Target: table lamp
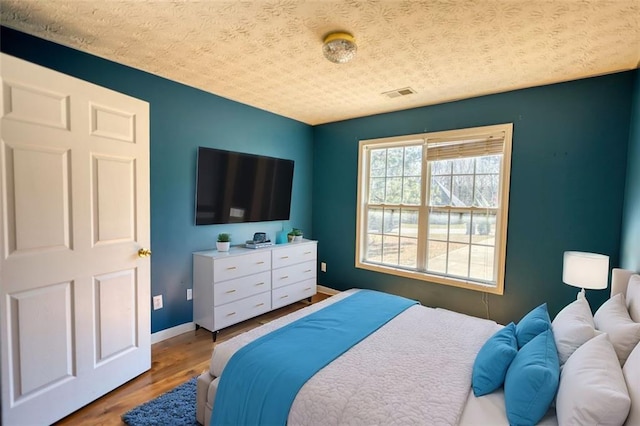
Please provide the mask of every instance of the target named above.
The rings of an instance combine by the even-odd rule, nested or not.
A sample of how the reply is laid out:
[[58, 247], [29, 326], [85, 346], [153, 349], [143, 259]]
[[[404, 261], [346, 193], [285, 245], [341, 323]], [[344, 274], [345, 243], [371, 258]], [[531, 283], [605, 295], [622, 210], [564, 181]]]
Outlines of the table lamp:
[[585, 289], [603, 289], [607, 288], [609, 271], [609, 257], [605, 255], [593, 253], [573, 251], [564, 251], [563, 270], [563, 283], [576, 287], [581, 288], [581, 292], [584, 296]]

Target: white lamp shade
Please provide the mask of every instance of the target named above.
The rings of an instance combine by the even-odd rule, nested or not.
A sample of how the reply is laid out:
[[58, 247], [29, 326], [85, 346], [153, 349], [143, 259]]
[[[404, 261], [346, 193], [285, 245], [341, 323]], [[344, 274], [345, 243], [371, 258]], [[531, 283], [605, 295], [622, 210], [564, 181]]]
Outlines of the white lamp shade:
[[601, 254], [572, 251], [568, 251], [564, 253], [563, 272], [563, 282], [572, 286], [585, 289], [603, 289], [607, 288], [609, 271], [609, 257]]

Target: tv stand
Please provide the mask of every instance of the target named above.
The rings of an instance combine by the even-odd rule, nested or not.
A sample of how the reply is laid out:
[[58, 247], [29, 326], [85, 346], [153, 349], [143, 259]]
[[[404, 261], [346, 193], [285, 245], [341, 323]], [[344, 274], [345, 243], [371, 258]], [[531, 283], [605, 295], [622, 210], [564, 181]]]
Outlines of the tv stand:
[[232, 247], [229, 252], [219, 252], [215, 250], [197, 252], [193, 253], [193, 320], [197, 328], [202, 327], [212, 332], [212, 337], [215, 342], [219, 330], [265, 313], [304, 299], [309, 299], [316, 293], [317, 255], [317, 241], [304, 240], [300, 242], [274, 245], [257, 250], [243, 247]]

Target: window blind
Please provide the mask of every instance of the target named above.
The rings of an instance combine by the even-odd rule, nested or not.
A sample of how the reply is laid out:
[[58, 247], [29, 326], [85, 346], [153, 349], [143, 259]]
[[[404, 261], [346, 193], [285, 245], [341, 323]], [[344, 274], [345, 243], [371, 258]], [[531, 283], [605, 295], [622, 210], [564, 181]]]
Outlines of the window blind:
[[505, 136], [504, 132], [499, 132], [501, 133], [488, 135], [471, 139], [427, 139], [427, 161], [435, 161], [491, 155], [498, 155], [503, 153], [504, 140]]

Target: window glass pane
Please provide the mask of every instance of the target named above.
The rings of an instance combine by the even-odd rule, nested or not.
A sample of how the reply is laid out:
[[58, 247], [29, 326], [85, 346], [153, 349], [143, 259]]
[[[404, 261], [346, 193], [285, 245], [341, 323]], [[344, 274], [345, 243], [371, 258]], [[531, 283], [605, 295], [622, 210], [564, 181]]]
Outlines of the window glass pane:
[[453, 176], [453, 183], [452, 206], [468, 207], [472, 206], [473, 200], [473, 176]]
[[451, 176], [432, 176], [431, 180], [429, 204], [431, 206], [446, 206], [450, 205], [451, 183]]
[[499, 182], [499, 175], [495, 174], [476, 175], [475, 198], [475, 205], [478, 207], [492, 207], [494, 208], [498, 206]]
[[384, 202], [385, 196], [385, 186], [386, 182], [385, 178], [370, 178], [369, 197], [369, 203], [374, 204], [380, 204]]
[[413, 146], [405, 148], [404, 172], [404, 176], [421, 176], [422, 164], [422, 146]]
[[485, 156], [477, 158], [476, 165], [476, 173], [499, 173], [501, 164], [502, 155], [494, 155], [490, 156]]
[[367, 237], [367, 246], [366, 251], [365, 260], [375, 262], [382, 262], [382, 236], [380, 235], [369, 234]]
[[449, 212], [431, 212], [429, 215], [428, 238], [430, 239], [446, 241], [448, 237], [448, 232]]
[[407, 267], [417, 267], [417, 240], [413, 238], [400, 238], [400, 250], [399, 265]]
[[392, 204], [400, 204], [402, 200], [402, 180], [401, 176], [396, 178], [388, 178], [386, 181], [386, 192], [385, 203]]
[[374, 233], [378, 234], [382, 233], [382, 219], [383, 209], [369, 209], [367, 219], [367, 233], [371, 234]]
[[444, 160], [440, 161], [432, 161], [431, 164], [431, 174], [434, 175], [438, 175], [451, 174], [452, 168], [452, 161], [448, 160]]
[[472, 243], [495, 246], [495, 240], [496, 211], [487, 212], [477, 212], [473, 214], [473, 228]]
[[420, 189], [421, 181], [421, 177], [404, 177], [403, 194], [403, 198], [402, 203], [412, 205], [420, 205], [421, 198], [420, 195], [421, 187]]
[[384, 209], [383, 224], [383, 230], [384, 234], [392, 234], [399, 235], [399, 224], [400, 214], [399, 209]]
[[463, 158], [461, 159], [452, 160], [453, 166], [453, 174], [474, 174], [474, 168], [475, 158]]
[[401, 227], [400, 234], [403, 236], [417, 238], [418, 222], [418, 212], [416, 211], [403, 209], [401, 213]]
[[385, 176], [386, 166], [386, 149], [378, 149], [376, 150], [371, 150], [370, 157], [370, 176], [375, 177], [381, 177]]
[[471, 214], [469, 213], [464, 213], [452, 212], [450, 215], [450, 219], [449, 240], [453, 242], [468, 243], [470, 242]]
[[469, 258], [470, 246], [465, 244], [450, 243], [448, 248], [447, 271], [448, 274], [464, 277], [468, 277], [469, 263]]
[[427, 270], [434, 272], [446, 274], [447, 242], [428, 240], [428, 247]]
[[382, 262], [386, 264], [393, 265], [398, 265], [399, 253], [399, 237], [385, 235], [383, 238], [383, 253]]
[[471, 245], [471, 253], [470, 276], [472, 278], [490, 281], [494, 281], [494, 257], [495, 251], [494, 247], [481, 246]]
[[403, 148], [391, 148], [387, 150], [387, 169], [386, 176], [390, 177], [391, 176], [402, 176], [403, 170]]

